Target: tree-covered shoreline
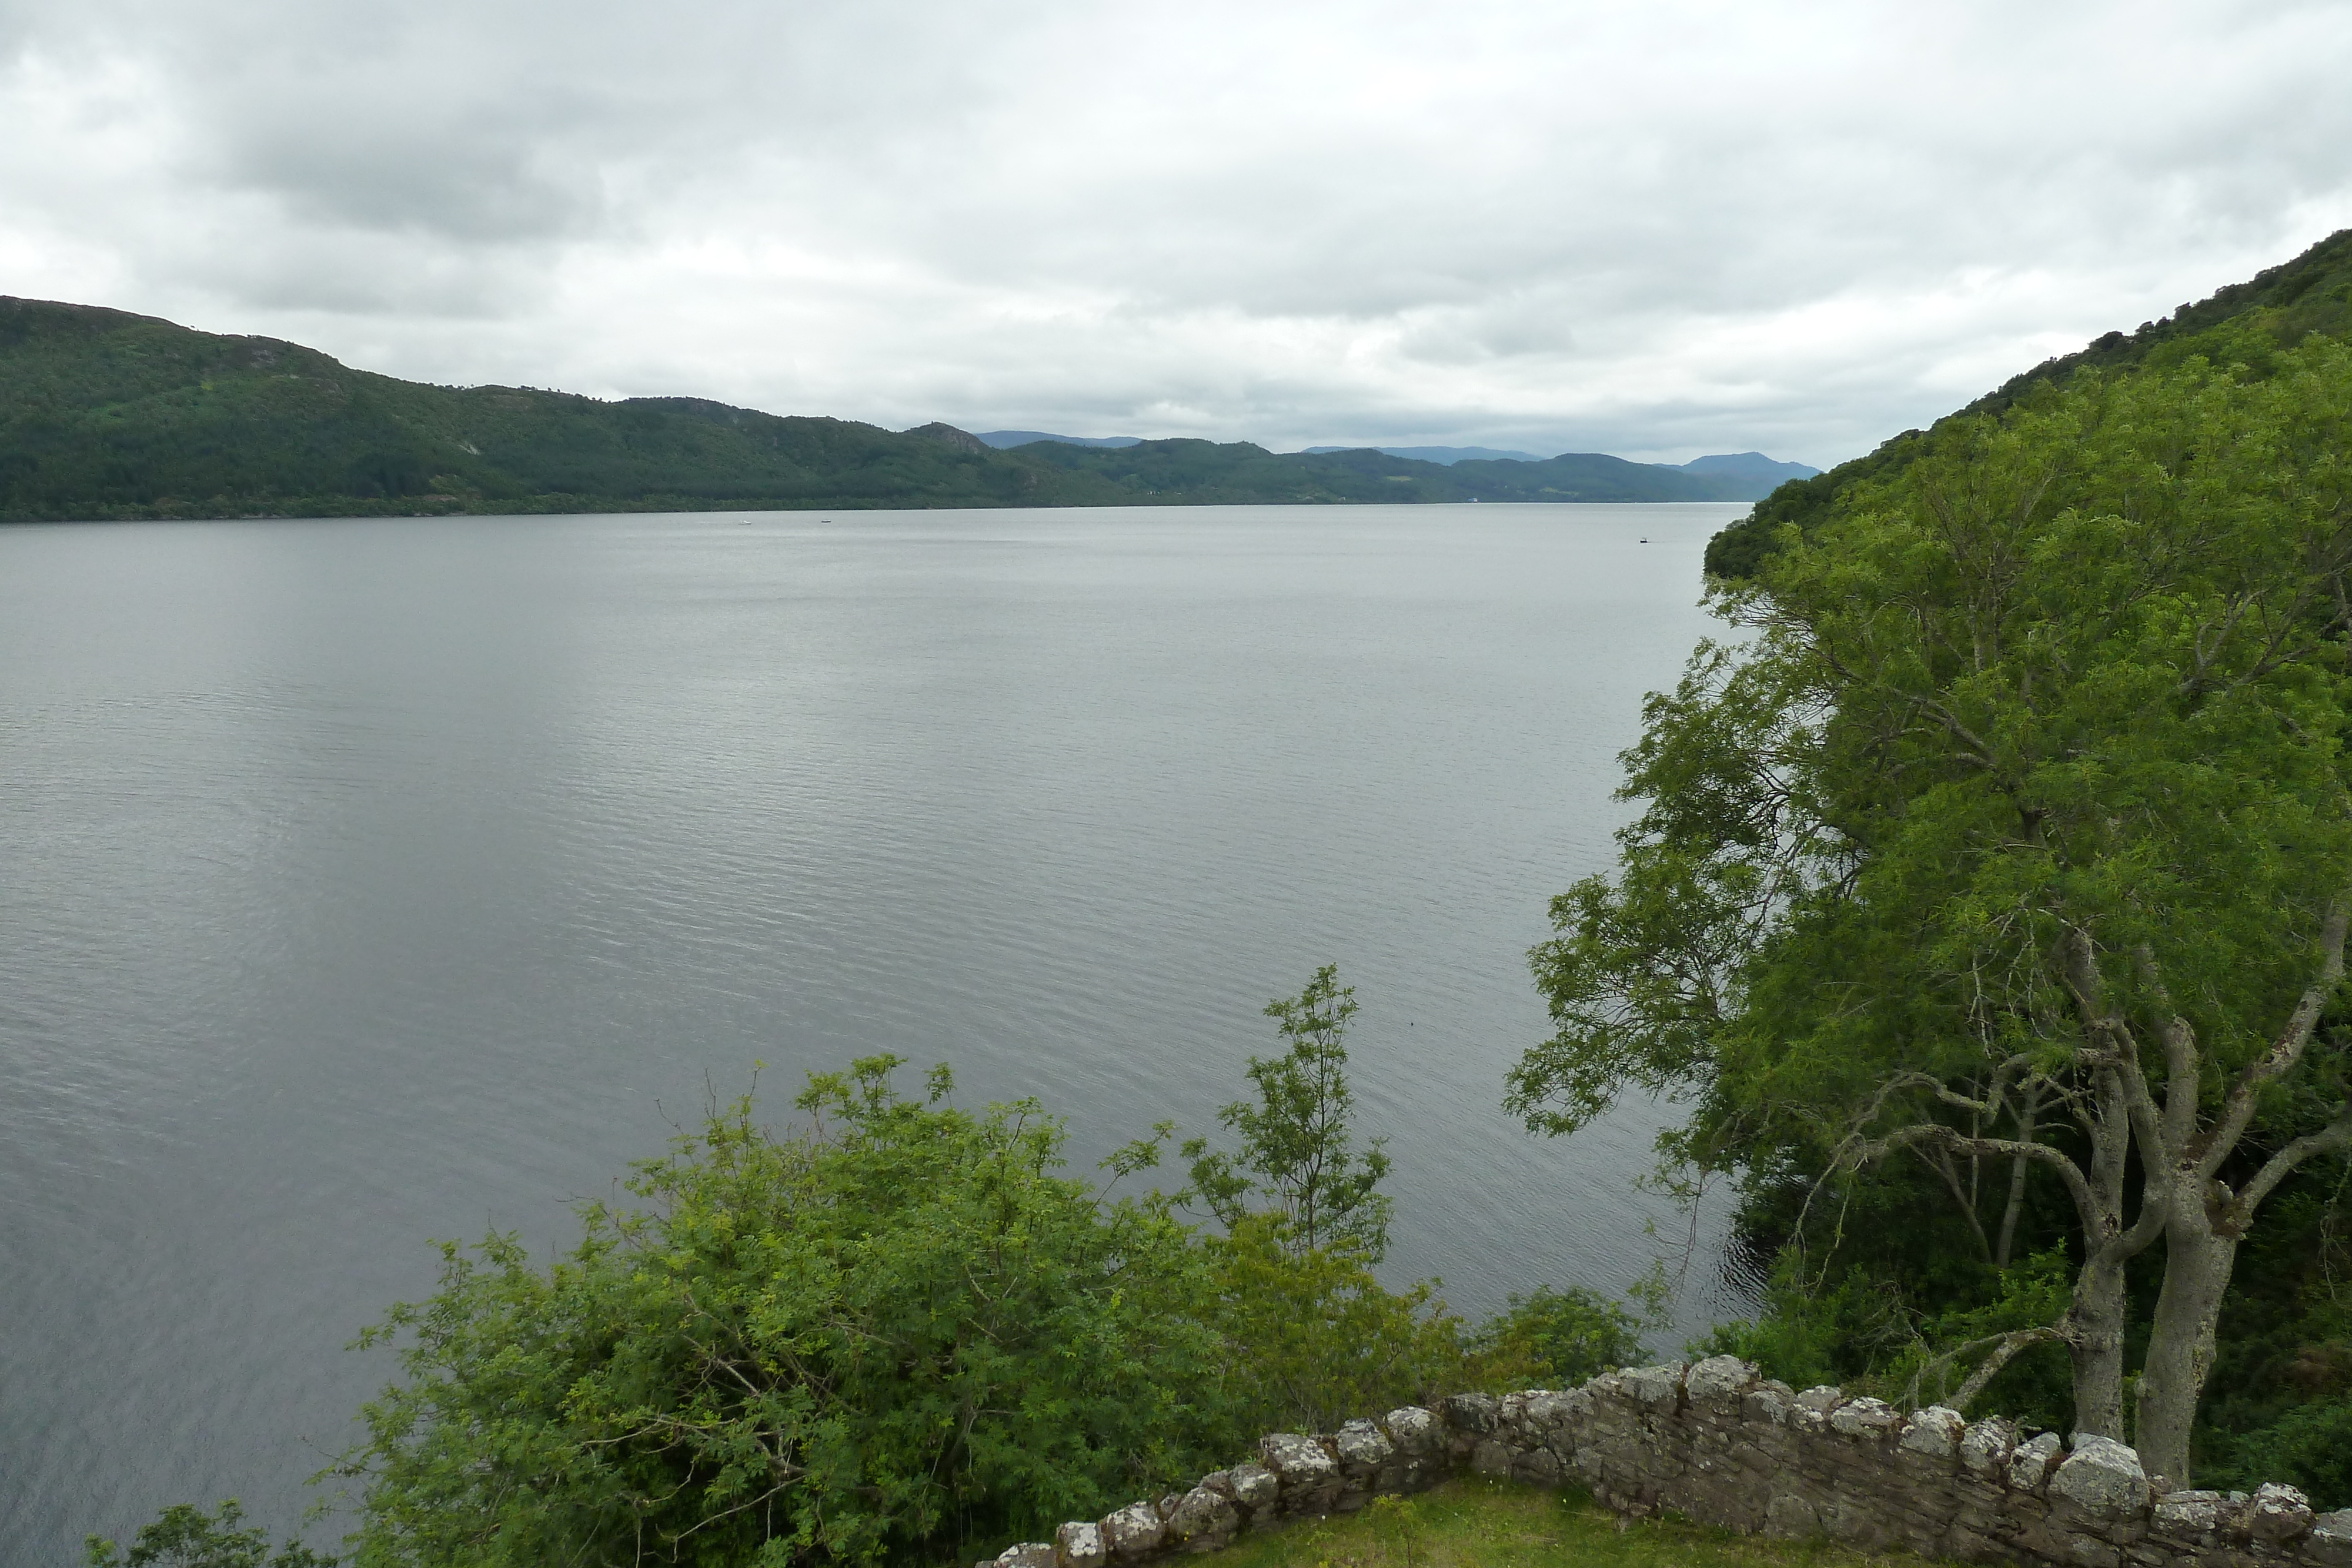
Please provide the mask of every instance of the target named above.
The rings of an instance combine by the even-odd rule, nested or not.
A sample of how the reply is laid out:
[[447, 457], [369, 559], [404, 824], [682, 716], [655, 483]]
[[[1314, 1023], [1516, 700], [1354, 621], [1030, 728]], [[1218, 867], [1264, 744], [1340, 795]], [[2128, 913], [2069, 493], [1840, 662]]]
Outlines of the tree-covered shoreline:
[[1473, 501], [1719, 501], [1753, 499], [1762, 489], [1753, 479], [1573, 453], [1535, 463], [1482, 461], [1446, 465], [1370, 451], [1276, 454], [1250, 444], [1173, 439], [1100, 450], [1046, 441], [1003, 451], [942, 423], [898, 433], [841, 419], [774, 415], [691, 397], [640, 397], [614, 402], [528, 387], [438, 387], [353, 370], [314, 350], [273, 340], [216, 335], [102, 308], [0, 298], [0, 521], [160, 520], [234, 517], [1250, 504], [1421, 504]]

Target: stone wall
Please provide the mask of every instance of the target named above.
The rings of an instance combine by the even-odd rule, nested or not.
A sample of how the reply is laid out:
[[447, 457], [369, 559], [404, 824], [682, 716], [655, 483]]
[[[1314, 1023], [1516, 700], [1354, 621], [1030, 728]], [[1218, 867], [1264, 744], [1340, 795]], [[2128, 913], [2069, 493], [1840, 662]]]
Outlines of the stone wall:
[[1412, 1493], [1460, 1470], [1588, 1490], [1603, 1505], [1635, 1517], [1664, 1510], [1742, 1532], [1793, 1537], [1822, 1535], [1870, 1549], [1902, 1547], [1936, 1557], [2094, 1568], [2256, 1568], [2277, 1563], [2352, 1568], [2352, 1510], [2317, 1516], [2294, 1488], [2268, 1484], [2251, 1494], [2156, 1490], [2132, 1448], [2106, 1438], [2026, 1433], [2000, 1417], [1970, 1422], [1941, 1406], [1906, 1415], [1883, 1402], [1826, 1387], [1796, 1392], [1730, 1357], [1605, 1374], [1574, 1391], [1454, 1396], [1434, 1410], [1407, 1407], [1323, 1435], [1276, 1434], [1261, 1439], [1257, 1458], [1202, 1478], [1191, 1490], [1132, 1503], [1100, 1521], [1063, 1524], [1053, 1542], [1019, 1544], [994, 1560], [994, 1568], [1122, 1568], [1226, 1545], [1241, 1531], [1360, 1508], [1375, 1495]]

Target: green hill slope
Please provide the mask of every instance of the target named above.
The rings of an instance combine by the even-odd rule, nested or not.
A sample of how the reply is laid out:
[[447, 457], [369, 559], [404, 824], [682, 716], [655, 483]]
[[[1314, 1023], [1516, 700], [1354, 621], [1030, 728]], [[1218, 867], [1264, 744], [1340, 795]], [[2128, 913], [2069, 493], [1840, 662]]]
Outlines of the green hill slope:
[[1147, 442], [1115, 449], [1052, 444], [1019, 448], [1022, 455], [1070, 473], [1091, 475], [1121, 486], [1136, 498], [1181, 502], [1694, 501], [1753, 500], [1759, 489], [1752, 481], [1635, 463], [1608, 455], [1573, 454], [1537, 462], [1474, 459], [1447, 465], [1365, 449], [1276, 455], [1251, 444], [1179, 439]]
[[1044, 444], [1003, 451], [942, 423], [902, 433], [829, 418], [782, 417], [692, 398], [598, 399], [528, 388], [432, 386], [353, 370], [311, 349], [275, 340], [208, 334], [125, 311], [0, 297], [0, 519], [742, 508], [818, 508], [1340, 502], [1746, 500], [1761, 493], [1755, 480], [1575, 454], [1534, 463], [1485, 461], [1445, 465], [1366, 451], [1276, 455], [1250, 444], [1160, 440], [1116, 449]]
[[[2111, 331], [2074, 354], [2053, 359], [2017, 376], [1946, 418], [2001, 412], [2041, 385], [2060, 383], [2084, 368], [2126, 373], [2145, 363], [2170, 363], [2200, 352], [2246, 353], [2248, 329], [2262, 342], [2287, 348], [2311, 335], [2352, 336], [2352, 229], [2340, 230], [2294, 259], [2127, 333]], [[1751, 577], [1787, 524], [1807, 530], [1827, 517], [1854, 488], [1910, 461], [1924, 433], [1908, 430], [1869, 454], [1811, 478], [1784, 483], [1759, 503], [1748, 518], [1726, 529], [1710, 541], [1705, 562], [1708, 574], [1735, 579]]]
[[154, 517], [307, 513], [560, 510], [739, 505], [856, 507], [1079, 503], [1118, 498], [1108, 488], [1012, 455], [834, 419], [778, 417], [690, 398], [602, 401], [526, 388], [445, 389], [354, 371], [315, 350], [273, 340], [211, 335], [120, 311], [0, 298], [0, 517]]

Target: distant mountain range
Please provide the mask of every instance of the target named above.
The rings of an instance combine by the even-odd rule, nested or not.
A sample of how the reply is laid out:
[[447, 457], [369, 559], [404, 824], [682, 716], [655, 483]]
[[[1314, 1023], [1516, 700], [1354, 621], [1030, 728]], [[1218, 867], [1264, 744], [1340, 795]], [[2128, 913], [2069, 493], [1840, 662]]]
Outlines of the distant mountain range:
[[[1678, 465], [1683, 472], [1727, 478], [1752, 493], [1729, 498], [1711, 492], [1702, 499], [1758, 499], [1780, 483], [1816, 476], [1821, 470], [1801, 463], [1774, 461], [1759, 453], [1704, 456]], [[1387, 455], [1450, 466], [1466, 461], [1542, 463], [1549, 460], [1528, 452], [1476, 446], [1385, 446], [1364, 448], [1318, 444], [1303, 449], [1303, 455], [1328, 455], [1367, 449]], [[998, 431], [979, 434], [978, 439], [997, 449], [1017, 448], [1035, 442], [1053, 442], [1085, 447], [1113, 448], [1139, 445], [1142, 438], [1130, 436], [1083, 437], [1029, 431]], [[1600, 455], [1561, 455], [1565, 456], [1592, 456]]]
[[[1521, 451], [1469, 446], [1419, 446], [1406, 447], [1382, 446], [1371, 448], [1389, 455], [1405, 457], [1449, 465], [1465, 460], [1542, 461], [1537, 455]], [[1358, 449], [1334, 445], [1318, 445], [1303, 449], [1309, 454], [1321, 455]]]
[[1025, 432], [993, 432], [986, 439], [939, 423], [902, 433], [831, 418], [782, 417], [685, 396], [604, 401], [529, 387], [444, 388], [355, 371], [314, 350], [271, 339], [216, 335], [101, 307], [0, 298], [0, 520], [783, 508], [1495, 501], [1742, 501], [1771, 487], [1763, 475], [1634, 464], [1601, 455], [1431, 462], [1370, 450], [1276, 455], [1252, 444], [1110, 437], [1080, 444]]
[[1144, 438], [1131, 436], [1084, 437], [1030, 431], [994, 431], [977, 434], [977, 439], [992, 448], [1002, 449], [1014, 448], [1039, 442], [1050, 442], [1079, 446], [1101, 448], [1118, 448], [1140, 444]]

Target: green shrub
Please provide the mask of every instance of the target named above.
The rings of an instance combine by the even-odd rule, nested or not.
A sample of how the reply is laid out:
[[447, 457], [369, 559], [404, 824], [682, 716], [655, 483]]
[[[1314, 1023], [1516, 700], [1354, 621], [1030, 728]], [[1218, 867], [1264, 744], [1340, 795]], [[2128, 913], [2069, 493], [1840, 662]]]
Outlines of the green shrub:
[[272, 1555], [268, 1532], [260, 1528], [241, 1528], [242, 1506], [236, 1499], [228, 1499], [212, 1515], [191, 1504], [173, 1505], [139, 1530], [127, 1552], [115, 1542], [95, 1534], [85, 1538], [86, 1562], [89, 1568], [335, 1568], [336, 1560], [289, 1540]]
[[1099, 1515], [1154, 1485], [1204, 1469], [1232, 1439], [1217, 1335], [1193, 1306], [1215, 1292], [1206, 1257], [1160, 1199], [1105, 1204], [1088, 1184], [1058, 1176], [1064, 1129], [1029, 1101], [971, 1114], [946, 1104], [946, 1070], [935, 1070], [927, 1103], [892, 1091], [893, 1057], [813, 1079], [798, 1102], [814, 1125], [784, 1139], [754, 1127], [743, 1100], [628, 1182], [644, 1207], [586, 1207], [586, 1239], [550, 1269], [533, 1268], [511, 1236], [446, 1250], [439, 1293], [394, 1310], [367, 1339], [403, 1335], [406, 1378], [363, 1409], [369, 1435], [341, 1467], [362, 1490], [358, 1564], [753, 1563], [931, 1562], [1038, 1521]]
[[1507, 1370], [1504, 1381], [1518, 1382], [1522, 1376], [1552, 1387], [1574, 1387], [1601, 1372], [1642, 1362], [1641, 1322], [1623, 1307], [1583, 1288], [1542, 1286], [1526, 1295], [1510, 1294], [1506, 1311], [1481, 1326], [1472, 1342], [1472, 1350]]

